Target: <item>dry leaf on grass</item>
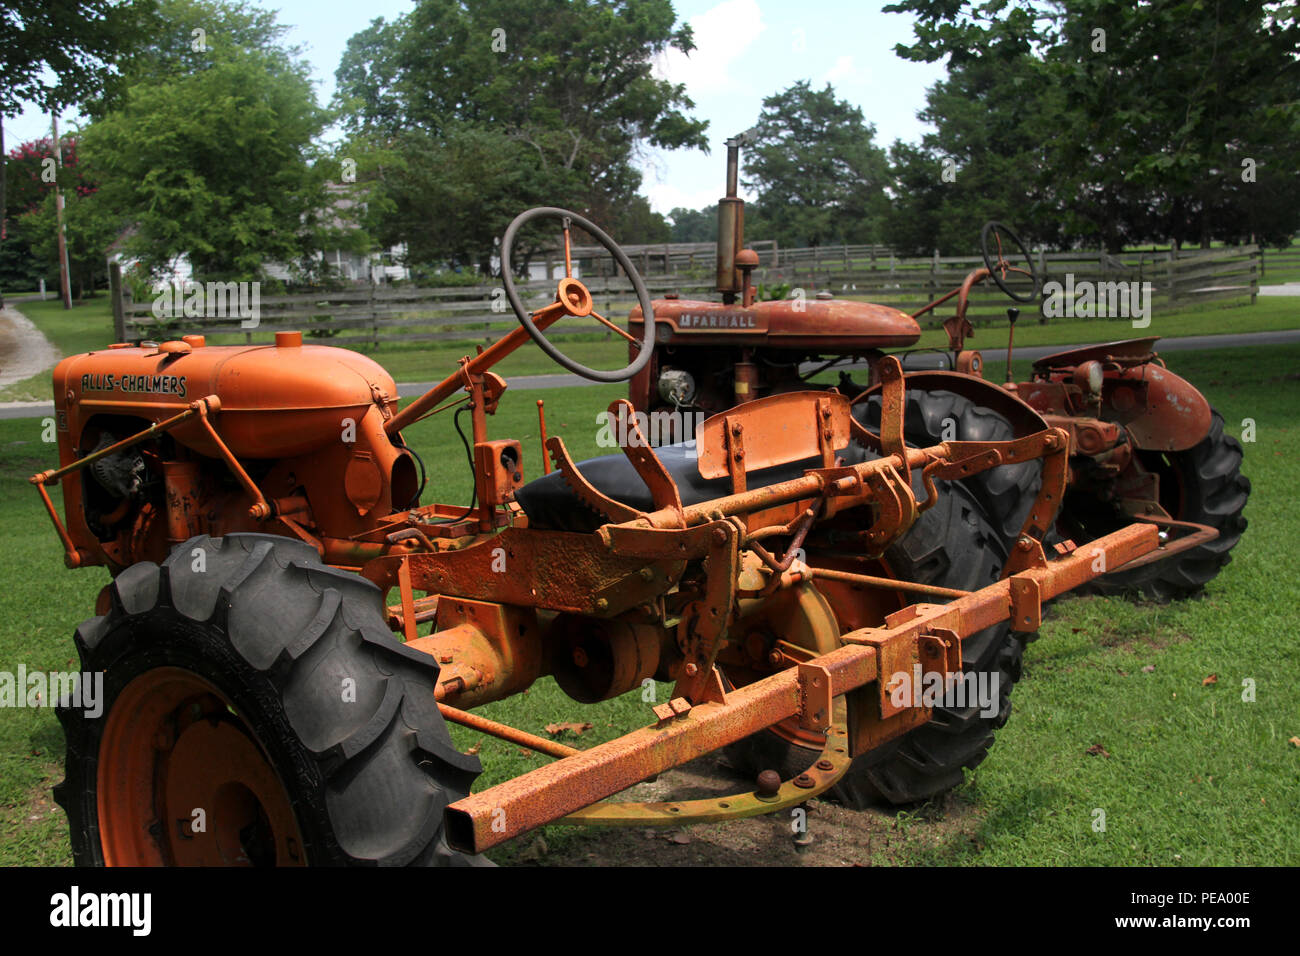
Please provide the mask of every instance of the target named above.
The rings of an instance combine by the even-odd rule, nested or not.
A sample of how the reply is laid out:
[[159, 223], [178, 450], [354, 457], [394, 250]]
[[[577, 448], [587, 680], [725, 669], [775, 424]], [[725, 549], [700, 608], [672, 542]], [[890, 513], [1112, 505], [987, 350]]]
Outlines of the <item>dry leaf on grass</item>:
[[1202, 684], [1204, 686], [1208, 686], [1217, 684], [1218, 680], [1217, 674], [1213, 673], [1203, 679]]
[[1101, 744], [1095, 744], [1088, 748], [1086, 753], [1092, 755], [1097, 755], [1105, 757], [1110, 757], [1111, 755]]
[[545, 727], [546, 732], [554, 738], [567, 730], [579, 735], [588, 730], [593, 728], [592, 722], [564, 722], [548, 724]]

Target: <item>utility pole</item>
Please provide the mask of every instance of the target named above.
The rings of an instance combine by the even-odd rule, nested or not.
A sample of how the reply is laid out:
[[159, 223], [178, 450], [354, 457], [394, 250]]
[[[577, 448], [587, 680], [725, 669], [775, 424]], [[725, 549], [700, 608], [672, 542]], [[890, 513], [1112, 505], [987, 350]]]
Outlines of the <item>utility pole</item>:
[[[58, 250], [60, 265], [60, 276], [61, 292], [64, 308], [68, 310], [72, 309], [70, 282], [70, 276], [65, 229], [63, 221], [63, 200], [56, 173], [55, 192]], [[61, 172], [63, 168], [56, 110], [52, 110], [53, 147], [55, 152], [57, 170]]]

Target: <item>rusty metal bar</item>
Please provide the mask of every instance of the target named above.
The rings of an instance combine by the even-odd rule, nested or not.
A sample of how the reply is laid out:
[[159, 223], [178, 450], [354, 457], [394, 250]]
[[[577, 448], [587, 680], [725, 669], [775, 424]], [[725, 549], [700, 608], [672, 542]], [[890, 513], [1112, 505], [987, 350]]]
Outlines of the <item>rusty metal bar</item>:
[[[579, 753], [453, 803], [446, 812], [447, 839], [455, 849], [477, 853], [599, 801], [641, 781], [800, 713], [802, 667], [790, 668], [729, 693], [724, 702], [710, 701], [693, 706], [674, 700], [676, 717]], [[1102, 538], [1047, 567], [1024, 571], [945, 605], [912, 605], [913, 615], [884, 628], [864, 628], [842, 636], [845, 646], [807, 662], [829, 678], [831, 696], [841, 695], [878, 679], [878, 658], [873, 644], [935, 626], [944, 626], [963, 638], [1021, 613], [1020, 593], [1045, 601], [1097, 576], [1092, 569], [1096, 555], [1105, 554], [1107, 565], [1117, 566], [1158, 546], [1157, 528], [1150, 524], [1129, 526]]]
[[810, 577], [839, 581], [847, 583], [947, 598], [959, 598], [967, 596], [972, 592], [892, 579], [878, 576], [860, 574], [830, 569], [809, 567]]
[[540, 442], [542, 447], [542, 462], [544, 473], [548, 475], [551, 471], [551, 465], [549, 456], [546, 452], [547, 435], [543, 399], [537, 399], [536, 401], [538, 412]]
[[557, 758], [563, 758], [576, 755], [583, 752], [558, 742], [548, 740], [451, 706], [439, 702], [438, 706], [443, 718], [470, 728]]
[[207, 416], [207, 407], [203, 406], [198, 410], [199, 422], [216, 445], [228, 468], [254, 501], [248, 512], [249, 516], [256, 520], [264, 520], [271, 516], [271, 508], [257, 486], [248, 475], [213, 427]]
[[[463, 386], [467, 375], [481, 374], [530, 340], [529, 332], [520, 325], [506, 334], [384, 423], [385, 431], [391, 435], [412, 424]], [[567, 314], [564, 303], [554, 302], [531, 314], [534, 324], [540, 330], [544, 330]]]
[[49, 496], [43, 483], [36, 481], [35, 475], [32, 480], [36, 487], [46, 510], [55, 526], [56, 532], [65, 548], [65, 565], [70, 568], [80, 567], [82, 560], [81, 556], [75, 547]]
[[112, 445], [89, 454], [59, 469], [39, 473], [28, 480], [34, 484], [52, 484], [66, 475], [84, 468], [98, 460], [141, 443], [156, 434], [162, 433], [201, 413], [201, 408], [210, 407], [218, 411], [221, 405], [217, 396], [213, 395], [191, 403], [186, 410], [161, 422], [152, 424], [141, 431]]

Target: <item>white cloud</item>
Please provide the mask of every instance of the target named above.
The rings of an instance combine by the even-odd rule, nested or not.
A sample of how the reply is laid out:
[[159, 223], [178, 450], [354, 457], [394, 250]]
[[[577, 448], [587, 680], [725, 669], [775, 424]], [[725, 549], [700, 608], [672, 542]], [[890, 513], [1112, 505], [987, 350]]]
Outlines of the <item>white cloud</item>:
[[873, 78], [870, 68], [859, 68], [855, 62], [852, 54], [839, 55], [832, 66], [822, 77], [822, 83], [829, 83], [837, 88], [859, 84], [869, 84]]
[[739, 89], [742, 85], [730, 75], [730, 68], [765, 29], [758, 0], [725, 0], [716, 6], [688, 20], [693, 32], [696, 49], [688, 55], [672, 48], [657, 58], [654, 68], [657, 75], [674, 83], [685, 84], [687, 94], [695, 98], [702, 94]]

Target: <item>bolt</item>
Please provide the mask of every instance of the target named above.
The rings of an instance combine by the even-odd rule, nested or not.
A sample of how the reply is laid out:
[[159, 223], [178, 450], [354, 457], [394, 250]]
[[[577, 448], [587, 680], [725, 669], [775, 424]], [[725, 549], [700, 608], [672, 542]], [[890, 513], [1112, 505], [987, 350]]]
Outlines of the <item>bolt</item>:
[[768, 662], [774, 667], [780, 667], [784, 661], [784, 657], [780, 651], [774, 650], [768, 655]]
[[1022, 551], [1029, 551], [1032, 547], [1032, 540], [1026, 536], [1022, 536], [1017, 543], [1018, 549]]
[[833, 765], [831, 761], [826, 759], [823, 759], [818, 761], [816, 765], [819, 770], [825, 771], [829, 771], [833, 770]]
[[640, 569], [639, 574], [642, 580], [649, 581], [653, 579], [653, 571], [648, 567]]
[[450, 664], [453, 660], [453, 656], [448, 653], [438, 655], [439, 663], [444, 664]]
[[756, 795], [761, 798], [772, 798], [776, 796], [780, 787], [780, 776], [776, 771], [768, 769], [759, 773], [757, 780], [757, 786]]
[[726, 540], [726, 532], [721, 528], [715, 528], [712, 533], [712, 538], [715, 544], [723, 544]]
[[813, 837], [811, 833], [805, 831], [795, 835], [793, 842], [797, 853], [805, 853], [810, 849], [813, 842]]
[[596, 599], [595, 605], [598, 610], [604, 610], [608, 608], [608, 600], [604, 597]]
[[740, 435], [742, 430], [742, 425], [738, 422], [734, 422], [731, 427], [731, 431], [733, 435]]
[[815, 785], [815, 781], [808, 773], [802, 773], [794, 778], [793, 782], [797, 788], [812, 789]]
[[744, 456], [744, 450], [737, 450], [734, 454], [734, 459], [738, 461], [743, 460]]
[[698, 672], [698, 666], [694, 663], [686, 663], [684, 670], [688, 677], [694, 677]]

